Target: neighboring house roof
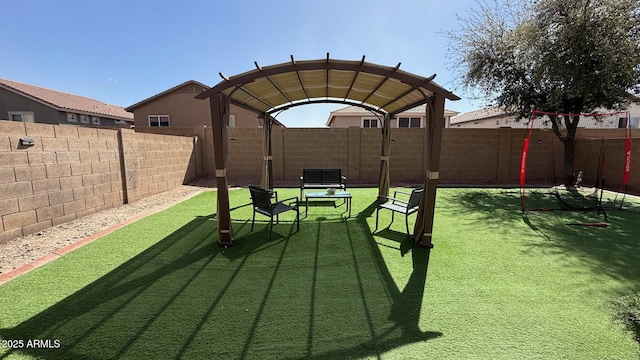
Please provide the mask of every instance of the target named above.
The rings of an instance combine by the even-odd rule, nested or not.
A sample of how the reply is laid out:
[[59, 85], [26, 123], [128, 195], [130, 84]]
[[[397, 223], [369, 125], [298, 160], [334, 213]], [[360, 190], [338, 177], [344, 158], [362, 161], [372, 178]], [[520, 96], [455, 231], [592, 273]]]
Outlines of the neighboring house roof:
[[[356, 106], [348, 106], [335, 110], [331, 112], [325, 126], [330, 126], [332, 121], [335, 116], [377, 116], [373, 113], [363, 108]], [[423, 104], [405, 111], [397, 115], [397, 117], [414, 114], [417, 115], [424, 115], [426, 111], [426, 106], [427, 105]], [[454, 116], [459, 113], [451, 110], [445, 109], [445, 115]]]
[[472, 121], [492, 118], [499, 117], [504, 117], [509, 116], [515, 114], [505, 111], [504, 109], [496, 107], [489, 107], [460, 114], [451, 118], [451, 124], [455, 124], [460, 123]]
[[197, 87], [200, 87], [203, 91], [210, 88], [210, 87], [200, 82], [193, 80], [189, 80], [159, 93], [141, 101], [125, 108], [126, 111], [131, 112], [140, 107], [165, 96], [174, 92], [184, 87], [188, 86], [193, 85]]
[[0, 87], [49, 106], [59, 111], [85, 113], [98, 115], [103, 117], [129, 121], [133, 121], [133, 114], [128, 112], [122, 107], [101, 102], [97, 100], [82, 96], [62, 92], [10, 80], [0, 78]]
[[[200, 88], [204, 91], [210, 88], [210, 87], [200, 82], [193, 80], [189, 80], [159, 93], [141, 101], [125, 108], [126, 111], [132, 112], [136, 109], [142, 106], [152, 102], [172, 93], [187, 86], [195, 86]], [[272, 118], [274, 124], [284, 127], [284, 125], [280, 122], [274, 118]]]

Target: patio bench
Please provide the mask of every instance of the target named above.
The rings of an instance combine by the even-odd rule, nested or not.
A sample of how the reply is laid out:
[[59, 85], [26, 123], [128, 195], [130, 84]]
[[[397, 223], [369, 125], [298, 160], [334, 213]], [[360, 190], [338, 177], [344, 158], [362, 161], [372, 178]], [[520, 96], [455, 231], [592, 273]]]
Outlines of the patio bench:
[[323, 189], [330, 188], [346, 190], [347, 187], [346, 182], [346, 177], [341, 175], [341, 169], [303, 169], [303, 174], [300, 178], [300, 199], [303, 200], [303, 189]]

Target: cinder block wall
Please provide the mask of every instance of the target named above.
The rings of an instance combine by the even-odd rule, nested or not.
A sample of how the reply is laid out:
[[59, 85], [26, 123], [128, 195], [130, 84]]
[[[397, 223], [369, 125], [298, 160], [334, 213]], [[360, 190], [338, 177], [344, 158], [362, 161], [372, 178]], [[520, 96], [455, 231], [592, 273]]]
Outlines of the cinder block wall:
[[[423, 131], [412, 131], [417, 129], [403, 128], [391, 128], [391, 138], [392, 142], [390, 150], [390, 181], [409, 182], [418, 179], [423, 179], [426, 172], [424, 165], [424, 160], [428, 153], [424, 141], [425, 132], [421, 129]], [[379, 155], [375, 168], [376, 179], [379, 177], [380, 167]], [[382, 140], [381, 135], [376, 137], [378, 142], [378, 156], [381, 150], [381, 144], [379, 144]], [[375, 152], [373, 148], [371, 152]]]
[[211, 128], [203, 126], [183, 126], [161, 127], [150, 127], [140, 127], [135, 129], [135, 133], [148, 133], [180, 136], [193, 138], [196, 137], [196, 143], [195, 160], [197, 165], [196, 168], [196, 177], [207, 177], [209, 169], [215, 169], [213, 161], [213, 149], [208, 149], [207, 146], [212, 146]]
[[[380, 175], [380, 164], [381, 148], [382, 134], [380, 129], [368, 128], [353, 128], [355, 133], [359, 129], [360, 135], [360, 148], [358, 153], [359, 159], [360, 175], [359, 182], [370, 183], [378, 183]], [[393, 159], [398, 157], [394, 153], [394, 147], [392, 144], [390, 151], [390, 166], [392, 166]], [[399, 175], [393, 175], [394, 177]]]
[[[376, 184], [379, 180], [381, 145], [381, 130], [368, 128], [278, 128], [272, 132], [272, 149], [274, 180], [276, 184], [295, 185], [303, 168], [324, 167], [341, 168], [351, 184]], [[518, 184], [523, 142], [529, 130], [508, 128], [490, 129], [466, 129], [448, 128], [444, 129], [440, 167], [440, 182], [451, 184]], [[391, 128], [390, 175], [391, 183], [422, 183], [426, 170], [424, 160], [428, 153], [424, 129], [405, 129]], [[228, 133], [230, 138], [227, 171], [230, 183], [259, 183], [263, 164], [262, 141], [262, 130], [255, 128], [231, 128]], [[563, 146], [551, 131], [534, 129], [530, 145], [527, 172], [528, 182], [545, 182], [555, 175], [562, 174]], [[623, 129], [579, 129], [576, 136], [591, 143], [605, 139], [607, 151], [607, 185], [620, 184], [624, 157], [624, 139], [625, 133]], [[634, 159], [640, 158], [640, 130], [634, 128], [630, 135], [636, 139], [633, 147], [630, 191], [640, 192], [640, 161]], [[589, 147], [581, 146], [583, 140], [578, 142], [575, 167], [586, 168], [597, 162]], [[211, 128], [204, 130], [207, 141], [205, 158], [210, 164], [207, 176], [213, 176], [213, 152]]]
[[[142, 197], [152, 195], [192, 180], [196, 175], [196, 159], [194, 149], [194, 138], [151, 134], [140, 134], [127, 129], [120, 130], [4, 121], [0, 121], [0, 242], [26, 235], [103, 210], [122, 205], [125, 201], [132, 202]], [[20, 138], [31, 137], [34, 141], [34, 146], [22, 146]], [[123, 169], [128, 177], [123, 181]]]
[[254, 128], [229, 128], [228, 131], [229, 142], [228, 147], [229, 150], [227, 168], [227, 174], [230, 179], [240, 179], [244, 181], [255, 179], [252, 183], [259, 185], [261, 177], [261, 172], [263, 161], [262, 128], [252, 127]]
[[121, 132], [125, 174], [124, 181], [126, 190], [125, 194], [127, 202], [133, 202], [145, 197], [151, 196], [179, 186], [196, 178], [197, 172], [197, 165], [194, 138], [187, 137], [135, 132], [124, 128]]
[[344, 175], [348, 176], [348, 161], [349, 155], [348, 132], [343, 129], [319, 128], [287, 128], [283, 130], [282, 143], [284, 168], [283, 175], [283, 179], [299, 179], [303, 168], [341, 168]]
[[454, 129], [444, 129], [443, 138], [443, 146], [441, 154], [440, 169], [440, 178], [444, 181], [450, 181], [454, 180], [463, 183], [472, 183], [476, 182], [480, 184], [490, 181], [498, 180], [498, 155], [501, 142], [500, 133], [495, 129], [455, 129], [457, 131], [450, 131]]

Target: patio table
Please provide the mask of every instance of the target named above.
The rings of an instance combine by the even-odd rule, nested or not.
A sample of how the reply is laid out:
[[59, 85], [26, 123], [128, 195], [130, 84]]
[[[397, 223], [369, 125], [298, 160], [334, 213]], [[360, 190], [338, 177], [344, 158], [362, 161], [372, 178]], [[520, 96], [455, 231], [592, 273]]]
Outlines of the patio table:
[[304, 194], [305, 198], [305, 215], [308, 214], [308, 209], [309, 199], [341, 199], [345, 200], [348, 211], [348, 217], [351, 217], [351, 208], [352, 196], [350, 192], [346, 191], [334, 191], [336, 192], [331, 194], [324, 191], [322, 192], [308, 192]]

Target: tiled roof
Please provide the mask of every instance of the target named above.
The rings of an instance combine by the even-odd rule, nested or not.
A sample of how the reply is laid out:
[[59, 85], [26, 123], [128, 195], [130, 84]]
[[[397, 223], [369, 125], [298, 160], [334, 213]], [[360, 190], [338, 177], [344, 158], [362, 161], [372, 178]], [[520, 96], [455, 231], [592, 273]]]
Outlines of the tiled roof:
[[60, 111], [66, 111], [91, 114], [95, 114], [102, 117], [123, 120], [133, 121], [133, 114], [128, 112], [122, 107], [108, 104], [86, 97], [67, 93], [0, 78], [0, 87], [27, 97], [45, 104], [54, 108]]
[[510, 113], [501, 108], [493, 107], [489, 107], [464, 113], [451, 118], [451, 124], [471, 121], [484, 119], [496, 117], [503, 117], [513, 115], [513, 113]]
[[358, 107], [349, 105], [333, 111], [331, 111], [332, 114], [336, 114], [355, 113], [366, 113], [370, 114], [371, 112], [363, 108]]
[[200, 82], [193, 80], [189, 80], [182, 83], [143, 100], [136, 103], [127, 107], [126, 110], [133, 112], [137, 108], [143, 105], [147, 104], [160, 98], [184, 87], [192, 85], [201, 88], [202, 91], [209, 89], [210, 87]]

